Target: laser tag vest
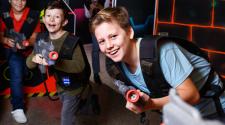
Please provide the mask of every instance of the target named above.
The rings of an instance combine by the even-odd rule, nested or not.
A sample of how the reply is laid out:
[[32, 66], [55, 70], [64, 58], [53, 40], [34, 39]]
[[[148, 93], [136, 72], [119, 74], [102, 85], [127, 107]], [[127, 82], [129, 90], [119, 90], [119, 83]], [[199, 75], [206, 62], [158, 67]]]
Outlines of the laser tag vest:
[[[78, 73], [68, 73], [61, 71], [55, 69], [50, 67], [51, 68], [49, 69], [53, 71], [57, 81], [58, 85], [59, 85], [64, 89], [68, 90], [72, 90], [80, 87], [85, 85], [89, 83], [89, 79], [91, 72], [90, 65], [88, 61], [88, 59], [82, 44], [78, 37], [69, 34], [64, 41], [64, 42], [61, 49], [60, 50], [58, 60], [57, 58], [56, 63], [62, 60], [72, 60], [73, 52], [74, 54], [74, 49], [78, 46], [80, 47], [81, 51], [85, 64], [85, 66], [82, 72]], [[37, 38], [37, 40], [41, 39], [48, 39], [48, 33], [46, 32], [42, 33], [40, 33]]]
[[[19, 33], [21, 33], [25, 35], [26, 39], [29, 39], [34, 31], [37, 25], [39, 18], [39, 12], [34, 10], [32, 10], [30, 9], [26, 19], [23, 24], [22, 28], [21, 28]], [[10, 16], [10, 14], [9, 10], [3, 10], [3, 12], [1, 14], [2, 19], [4, 22], [7, 28], [7, 31], [6, 32], [12, 29], [14, 29], [13, 20]], [[30, 52], [32, 48], [28, 47], [26, 47], [28, 48], [24, 50], [20, 50], [24, 52], [23, 54], [27, 55], [26, 52], [27, 51], [29, 51]]]
[[[23, 25], [20, 31], [20, 33], [23, 33], [26, 37], [26, 39], [29, 39], [37, 25], [39, 18], [39, 12], [34, 10], [31, 10], [30, 8], [28, 15], [27, 14], [27, 19], [25, 20]], [[11, 17], [10, 16], [10, 12], [5, 10], [5, 11], [2, 12], [1, 16], [5, 24], [6, 24], [7, 30], [14, 29], [13, 21]]]
[[[164, 77], [164, 76], [161, 69], [159, 61], [159, 54], [160, 56], [158, 49], [162, 44], [169, 41], [170, 42], [174, 42], [176, 43], [191, 53], [204, 58], [209, 61], [207, 54], [198, 47], [192, 42], [179, 38], [175, 37], [155, 36], [148, 36], [144, 38], [143, 38], [140, 44], [140, 62], [143, 75], [145, 81], [147, 86], [151, 92], [150, 97], [155, 98], [163, 97], [168, 95], [169, 90], [171, 87]], [[107, 58], [106, 63], [107, 70], [112, 77], [123, 80], [126, 84], [131, 85], [130, 83], [132, 83], [126, 76], [123, 70], [121, 63], [115, 63], [111, 60]], [[213, 68], [210, 72], [209, 76], [206, 83], [200, 91], [200, 95], [205, 97], [205, 93], [209, 90], [213, 90], [215, 92], [215, 96], [209, 96], [214, 98], [218, 98], [224, 90], [224, 86], [223, 88], [215, 85], [211, 85], [211, 81], [213, 80], [214, 76], [214, 72]], [[222, 80], [223, 84], [225, 83]]]

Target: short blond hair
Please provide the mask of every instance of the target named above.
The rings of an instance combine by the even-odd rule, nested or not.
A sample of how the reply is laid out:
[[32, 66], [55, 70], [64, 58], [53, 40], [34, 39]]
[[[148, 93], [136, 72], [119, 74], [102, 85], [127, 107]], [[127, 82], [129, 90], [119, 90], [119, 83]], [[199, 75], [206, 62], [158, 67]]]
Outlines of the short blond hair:
[[114, 21], [119, 24], [120, 27], [127, 31], [131, 25], [130, 26], [129, 19], [129, 15], [127, 10], [123, 7], [110, 7], [106, 8], [98, 12], [92, 19], [90, 23], [90, 30], [93, 34], [97, 26], [105, 22], [112, 22]]

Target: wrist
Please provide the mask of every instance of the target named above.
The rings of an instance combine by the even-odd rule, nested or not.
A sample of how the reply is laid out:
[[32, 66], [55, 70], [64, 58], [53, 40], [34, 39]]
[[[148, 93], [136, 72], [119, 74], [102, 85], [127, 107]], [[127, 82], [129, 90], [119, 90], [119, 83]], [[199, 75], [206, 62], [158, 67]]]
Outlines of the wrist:
[[154, 105], [152, 99], [150, 97], [146, 103], [145, 102], [144, 109], [145, 111], [151, 109], [153, 109], [154, 106], [152, 105]]
[[2, 41], [2, 44], [8, 45], [6, 44], [8, 43], [7, 40], [8, 42], [7, 38], [4, 37]]

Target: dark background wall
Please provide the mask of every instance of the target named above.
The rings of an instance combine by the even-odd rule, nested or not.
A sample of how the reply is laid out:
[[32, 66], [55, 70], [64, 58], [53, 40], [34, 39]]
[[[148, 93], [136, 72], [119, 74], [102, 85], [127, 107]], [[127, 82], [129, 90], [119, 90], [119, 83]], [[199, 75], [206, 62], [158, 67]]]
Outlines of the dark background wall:
[[135, 36], [138, 37], [146, 35], [152, 34], [153, 30], [154, 16], [155, 0], [117, 0], [117, 6], [122, 6], [126, 7], [129, 13], [131, 23], [133, 28], [134, 28], [135, 32]]
[[173, 36], [179, 36], [183, 38], [188, 39], [194, 42], [209, 54], [211, 60], [217, 71], [225, 77], [225, 15], [224, 17], [225, 9], [225, 0], [202, 0], [204, 1], [196, 0], [157, 0], [158, 4], [158, 12], [155, 33], [165, 32]]

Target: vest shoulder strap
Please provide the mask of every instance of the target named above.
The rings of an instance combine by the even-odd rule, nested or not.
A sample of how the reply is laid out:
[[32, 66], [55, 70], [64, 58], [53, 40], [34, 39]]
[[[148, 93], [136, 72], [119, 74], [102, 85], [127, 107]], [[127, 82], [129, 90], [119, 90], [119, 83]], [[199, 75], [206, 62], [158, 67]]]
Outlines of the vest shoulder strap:
[[71, 60], [72, 58], [73, 52], [77, 45], [79, 40], [79, 38], [73, 35], [71, 35], [69, 34], [66, 38], [59, 53], [59, 58], [62, 59], [66, 59]]
[[204, 51], [200, 49], [201, 48], [197, 46], [194, 42], [186, 40], [187, 39], [183, 39], [178, 37], [162, 36], [162, 38], [161, 36], [157, 42], [157, 46], [159, 46], [163, 43], [170, 41], [174, 42], [179, 45], [183, 48], [187, 50], [189, 52], [195, 55], [202, 57], [208, 61], [209, 61], [208, 54]]
[[8, 10], [4, 10], [1, 14], [2, 19], [8, 29], [14, 29], [12, 18], [11, 19], [10, 14]]
[[185, 49], [189, 52], [193, 54], [197, 55], [204, 58], [209, 61], [209, 59], [207, 53], [202, 50], [193, 42], [177, 37], [173, 37], [161, 36], [156, 35], [154, 36], [148, 36], [144, 38], [143, 39], [141, 43], [140, 49], [143, 50], [141, 49], [147, 50], [147, 53], [143, 51], [140, 54], [141, 58], [145, 59], [152, 59], [157, 60], [159, 54], [158, 49], [160, 45], [169, 41], [172, 42], [170, 41], [174, 42], [179, 45]]
[[39, 19], [39, 12], [34, 10], [30, 10], [26, 20], [25, 21], [20, 31], [22, 33], [24, 33], [27, 39], [30, 38], [30, 37], [34, 31], [38, 23]]

